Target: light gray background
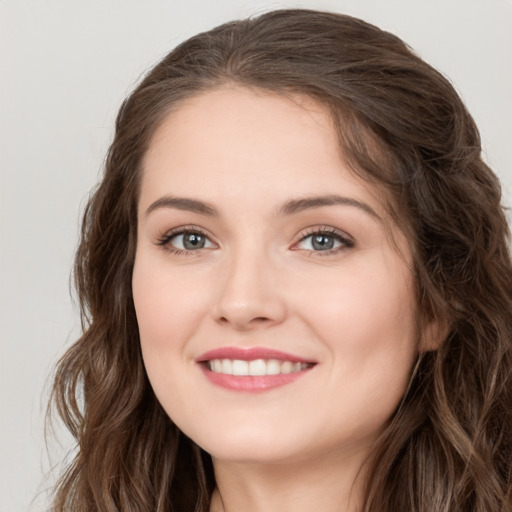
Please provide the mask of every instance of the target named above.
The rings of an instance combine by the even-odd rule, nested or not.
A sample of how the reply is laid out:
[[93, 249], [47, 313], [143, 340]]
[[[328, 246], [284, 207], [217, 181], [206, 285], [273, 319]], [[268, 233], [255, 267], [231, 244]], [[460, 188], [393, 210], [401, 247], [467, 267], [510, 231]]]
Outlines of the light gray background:
[[[359, 16], [403, 37], [421, 56], [451, 78], [480, 126], [487, 160], [501, 177], [506, 192], [505, 203], [510, 204], [512, 181], [512, 0], [323, 0], [319, 1], [163, 0], [0, 0], [1, 72], [0, 137], [0, 303], [1, 323], [0, 382], [1, 399], [0, 426], [0, 512], [45, 511], [45, 488], [51, 484], [51, 476], [43, 480], [50, 467], [43, 436], [44, 412], [51, 370], [58, 356], [78, 334], [78, 316], [70, 298], [69, 280], [80, 215], [87, 193], [96, 181], [111, 135], [115, 112], [142, 72], [184, 38], [228, 20], [288, 5], [333, 10]], [[60, 451], [55, 442], [50, 442], [54, 462], [60, 459], [70, 441], [62, 437], [64, 446]]]

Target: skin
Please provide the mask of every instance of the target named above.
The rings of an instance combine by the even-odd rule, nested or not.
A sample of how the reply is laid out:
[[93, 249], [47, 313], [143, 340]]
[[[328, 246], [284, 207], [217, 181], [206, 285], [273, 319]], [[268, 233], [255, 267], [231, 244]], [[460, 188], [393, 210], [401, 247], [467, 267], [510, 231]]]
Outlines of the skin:
[[[310, 98], [285, 97], [228, 85], [184, 101], [171, 112], [156, 132], [145, 157], [139, 207], [138, 241], [133, 277], [133, 295], [139, 325], [142, 350], [149, 379], [163, 408], [182, 431], [213, 456], [217, 485], [210, 510], [243, 511], [359, 510], [363, 468], [372, 446], [402, 398], [420, 345], [415, 319], [414, 286], [409, 248], [403, 234], [392, 224], [375, 187], [357, 177], [344, 165], [328, 113]], [[214, 386], [195, 360], [206, 351], [226, 346], [267, 347], [285, 351], [317, 364], [295, 382], [261, 393], [238, 392]], [[349, 200], [342, 204], [313, 206], [284, 214], [280, 210], [288, 201], [335, 194]], [[205, 202], [217, 211], [215, 215], [161, 202], [162, 198], [172, 196]], [[179, 232], [192, 227], [207, 236], [204, 248], [185, 250]], [[311, 234], [320, 232], [333, 237], [334, 249], [326, 252], [312, 246]]]

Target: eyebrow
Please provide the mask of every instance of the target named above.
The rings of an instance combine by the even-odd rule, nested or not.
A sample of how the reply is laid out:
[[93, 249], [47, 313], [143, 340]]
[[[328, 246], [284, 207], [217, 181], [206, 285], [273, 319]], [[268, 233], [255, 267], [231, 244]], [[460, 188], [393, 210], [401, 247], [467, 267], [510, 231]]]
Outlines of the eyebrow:
[[[292, 200], [288, 201], [281, 207], [277, 211], [278, 216], [289, 216], [310, 209], [319, 208], [325, 206], [341, 205], [355, 207], [365, 212], [376, 219], [381, 220], [380, 216], [367, 204], [358, 200], [337, 195], [324, 195]], [[219, 212], [213, 205], [199, 200], [188, 198], [169, 196], [164, 196], [152, 203], [145, 212], [146, 216], [155, 210], [161, 208], [172, 208], [201, 214], [209, 216], [219, 216]]]
[[172, 208], [201, 214], [211, 216], [218, 216], [218, 211], [211, 205], [205, 202], [188, 198], [168, 196], [164, 196], [151, 204], [148, 208], [145, 213], [146, 216], [158, 208]]
[[355, 207], [360, 209], [376, 219], [381, 221], [381, 217], [367, 204], [356, 199], [335, 195], [327, 195], [325, 196], [318, 196], [294, 200], [292, 200], [286, 203], [279, 209], [278, 214], [281, 215], [291, 215], [308, 209], [319, 208], [324, 206], [341, 205]]

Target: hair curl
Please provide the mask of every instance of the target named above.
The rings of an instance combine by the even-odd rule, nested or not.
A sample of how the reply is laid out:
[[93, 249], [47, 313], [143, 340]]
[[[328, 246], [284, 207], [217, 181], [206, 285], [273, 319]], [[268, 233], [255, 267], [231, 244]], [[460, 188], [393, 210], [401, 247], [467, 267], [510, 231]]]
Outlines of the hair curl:
[[444, 77], [414, 54], [400, 39], [358, 19], [337, 14], [304, 10], [284, 10], [225, 24], [183, 42], [152, 69], [123, 104], [117, 117], [115, 137], [108, 153], [103, 179], [92, 195], [86, 208], [74, 272], [82, 314], [83, 335], [66, 353], [57, 366], [52, 403], [77, 441], [76, 457], [60, 480], [53, 503], [53, 511], [207, 512], [215, 483], [210, 457], [178, 430], [157, 402], [144, 370], [131, 291], [131, 279], [136, 243], [137, 203], [142, 159], [159, 122], [184, 99], [230, 82], [283, 94], [307, 94], [330, 109], [339, 136], [340, 146], [353, 170], [388, 191], [391, 212], [408, 237], [414, 256], [418, 307], [423, 325], [434, 320], [447, 326], [447, 339], [436, 349], [420, 355], [407, 393], [372, 454], [364, 511], [512, 512], [512, 277], [507, 222], [500, 206], [500, 183], [482, 159], [478, 129], [451, 85]]

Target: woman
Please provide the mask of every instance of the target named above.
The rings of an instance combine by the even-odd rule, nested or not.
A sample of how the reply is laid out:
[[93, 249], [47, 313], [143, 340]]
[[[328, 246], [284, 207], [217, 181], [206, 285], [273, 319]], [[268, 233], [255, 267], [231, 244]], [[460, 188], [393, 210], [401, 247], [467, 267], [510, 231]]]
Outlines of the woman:
[[62, 359], [55, 380], [54, 403], [79, 444], [76, 457], [57, 489], [53, 510], [194, 511], [266, 510], [421, 511], [512, 511], [512, 367], [511, 350], [512, 278], [507, 229], [497, 179], [481, 159], [478, 129], [450, 84], [394, 36], [352, 17], [304, 10], [275, 11], [249, 20], [229, 23], [186, 41], [153, 68], [120, 109], [103, 179], [87, 206], [75, 271], [83, 315], [84, 334]]

